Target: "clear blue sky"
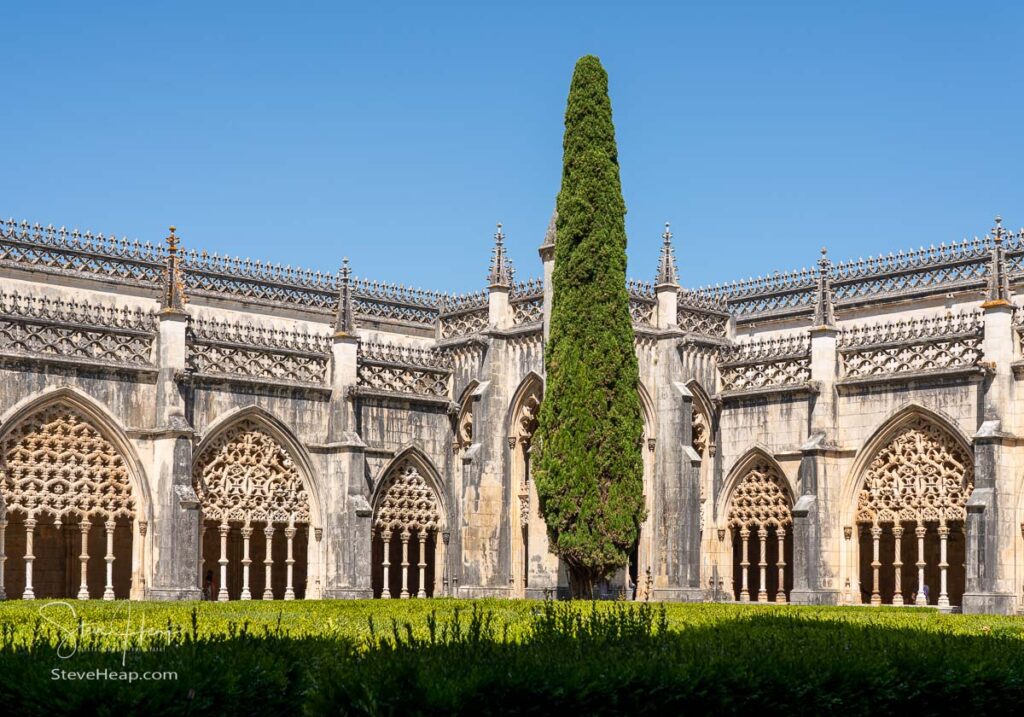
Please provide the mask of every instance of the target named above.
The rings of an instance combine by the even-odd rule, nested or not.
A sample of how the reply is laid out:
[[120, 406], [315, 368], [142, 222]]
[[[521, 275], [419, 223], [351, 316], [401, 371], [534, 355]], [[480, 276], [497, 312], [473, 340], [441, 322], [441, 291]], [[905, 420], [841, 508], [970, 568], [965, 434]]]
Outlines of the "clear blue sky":
[[822, 244], [839, 260], [985, 233], [998, 211], [1014, 229], [1024, 223], [1024, 98], [1021, 93], [1024, 4], [1017, 2], [478, 2], [460, 3], [18, 3], [5, 6], [1, 69], [7, 108], [0, 117], [4, 169], [0, 176], [0, 214], [143, 239], [160, 239], [173, 222], [187, 246], [333, 271], [348, 254], [358, 275], [455, 292], [483, 287], [495, 221], [503, 221], [519, 278], [540, 274], [537, 252], [559, 186], [564, 104], [574, 62], [583, 53], [599, 54], [610, 75], [629, 231], [630, 276], [652, 278], [664, 220], [672, 221], [684, 286], [696, 286], [812, 264]]

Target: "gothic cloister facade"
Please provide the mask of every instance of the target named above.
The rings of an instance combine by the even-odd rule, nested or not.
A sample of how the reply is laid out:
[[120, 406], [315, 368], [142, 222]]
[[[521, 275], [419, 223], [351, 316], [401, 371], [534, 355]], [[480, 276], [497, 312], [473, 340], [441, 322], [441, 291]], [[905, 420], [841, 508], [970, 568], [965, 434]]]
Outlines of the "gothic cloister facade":
[[[566, 593], [566, 575], [551, 552], [530, 469], [532, 441], [544, 392], [543, 351], [552, 292], [553, 224], [540, 245], [541, 277], [516, 281], [499, 226], [483, 291], [459, 296], [354, 279], [347, 267], [325, 274], [182, 250], [174, 230], [164, 243], [145, 244], [9, 221], [0, 236], [0, 596], [19, 598], [196, 599], [206, 587], [219, 600], [351, 598], [542, 597]], [[681, 287], [667, 226], [653, 282], [629, 282], [644, 410], [644, 487], [649, 514], [630, 562], [606, 587], [636, 599], [919, 605], [978, 612], [1024, 611], [1024, 394], [1018, 396], [1024, 327], [1024, 232], [1010, 233], [998, 222], [985, 238], [835, 265], [823, 253], [816, 268], [690, 291]]]

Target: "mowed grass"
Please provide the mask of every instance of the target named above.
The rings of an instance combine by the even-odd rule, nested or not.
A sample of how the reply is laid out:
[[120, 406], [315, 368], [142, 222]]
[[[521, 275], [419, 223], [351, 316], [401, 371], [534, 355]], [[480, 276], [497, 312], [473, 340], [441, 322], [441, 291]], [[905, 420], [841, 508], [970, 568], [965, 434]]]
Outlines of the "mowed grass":
[[[1011, 617], [946, 615], [927, 609], [805, 607], [707, 604], [549, 603], [526, 601], [434, 599], [430, 600], [191, 603], [12, 601], [0, 604], [0, 705], [16, 714], [102, 713], [127, 714], [543, 714], [568, 711], [589, 714], [742, 714], [755, 709], [815, 715], [842, 709], [845, 714], [943, 714], [954, 708], [988, 712], [1013, 709], [1024, 699], [1024, 621]], [[66, 673], [105, 670], [140, 674], [154, 670], [175, 672], [174, 678], [144, 680], [68, 678]]]

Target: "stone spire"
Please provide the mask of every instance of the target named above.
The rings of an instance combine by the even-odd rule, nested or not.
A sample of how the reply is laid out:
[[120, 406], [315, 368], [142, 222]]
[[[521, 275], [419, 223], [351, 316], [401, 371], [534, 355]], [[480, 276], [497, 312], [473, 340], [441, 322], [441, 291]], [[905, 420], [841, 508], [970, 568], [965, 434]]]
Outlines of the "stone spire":
[[502, 231], [502, 224], [498, 222], [495, 236], [495, 244], [492, 255], [488, 277], [490, 287], [502, 287], [511, 288], [513, 281], [514, 270], [511, 261], [507, 256], [504, 244], [504, 235]]
[[827, 249], [822, 246], [821, 255], [818, 261], [816, 300], [813, 326], [817, 327], [828, 326], [834, 326], [835, 320], [831, 282], [831, 272], [832, 264], [827, 255]]
[[538, 248], [542, 261], [547, 261], [553, 258], [554, 250], [557, 237], [557, 219], [558, 215], [556, 207], [553, 211], [546, 231], [542, 245]]
[[678, 286], [678, 276], [673, 248], [671, 243], [672, 235], [670, 228], [670, 224], [666, 221], [663, 236], [663, 244], [661, 249], [655, 282], [655, 286], [669, 285]]
[[356, 330], [353, 303], [353, 293], [350, 267], [348, 258], [344, 257], [342, 266], [339, 271], [338, 286], [338, 304], [335, 321], [335, 336], [353, 336]]
[[1009, 305], [1009, 285], [1005, 262], [1005, 249], [1002, 243], [1008, 234], [1002, 225], [1001, 215], [994, 218], [995, 225], [990, 232], [992, 241], [990, 255], [988, 296], [982, 308], [1004, 305]]
[[175, 235], [176, 227], [169, 227], [170, 235], [166, 238], [167, 248], [166, 266], [161, 296], [160, 313], [165, 314], [185, 314], [184, 305], [187, 300], [185, 293], [178, 252], [179, 238]]

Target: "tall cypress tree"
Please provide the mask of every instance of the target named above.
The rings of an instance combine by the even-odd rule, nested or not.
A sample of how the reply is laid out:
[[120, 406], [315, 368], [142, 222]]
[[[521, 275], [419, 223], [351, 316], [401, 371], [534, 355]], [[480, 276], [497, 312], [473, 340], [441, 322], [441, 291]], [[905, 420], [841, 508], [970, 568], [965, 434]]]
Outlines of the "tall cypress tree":
[[552, 549], [567, 564], [574, 596], [591, 596], [594, 583], [626, 564], [645, 516], [642, 476], [642, 411], [638, 390], [639, 376], [626, 280], [625, 202], [622, 197], [607, 74], [596, 56], [584, 56], [576, 64], [566, 107], [562, 184], [557, 200], [557, 225], [550, 334], [546, 352], [546, 388], [539, 414], [534, 471], [537, 491]]

